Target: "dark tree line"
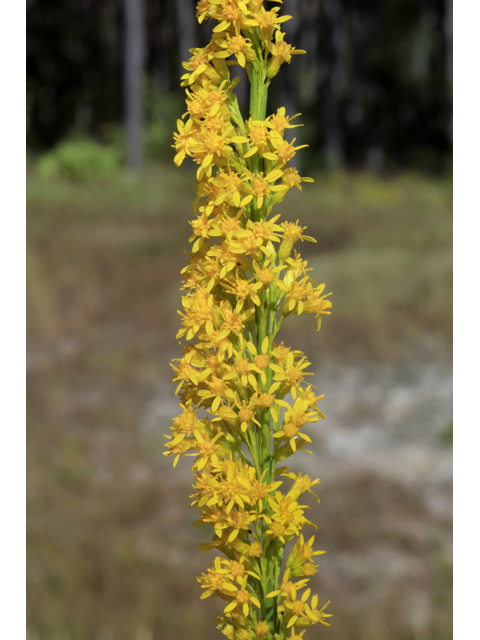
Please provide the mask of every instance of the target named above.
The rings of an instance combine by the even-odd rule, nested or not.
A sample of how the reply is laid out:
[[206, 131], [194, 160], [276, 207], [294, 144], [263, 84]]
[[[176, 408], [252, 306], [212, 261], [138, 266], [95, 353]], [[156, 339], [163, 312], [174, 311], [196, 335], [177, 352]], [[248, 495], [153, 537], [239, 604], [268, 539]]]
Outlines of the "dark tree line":
[[[402, 167], [415, 166], [435, 170], [448, 166], [451, 148], [452, 0], [284, 0], [283, 11], [295, 17], [284, 25], [289, 41], [308, 52], [307, 56], [295, 57], [291, 66], [285, 66], [270, 99], [272, 107], [283, 104], [292, 112], [302, 111], [306, 128], [302, 135], [310, 144], [310, 161], [316, 163]], [[128, 105], [125, 89], [125, 48], [128, 42], [126, 24], [128, 16], [126, 0], [29, 0], [27, 4], [27, 72], [28, 120], [27, 143], [33, 151], [45, 151], [73, 132], [82, 132], [102, 139], [108, 126], [122, 124]], [[188, 55], [188, 49], [207, 42], [209, 25], [199, 26], [195, 20], [193, 0], [143, 0], [144, 12], [143, 76], [154, 83], [161, 95], [180, 94], [181, 61]]]

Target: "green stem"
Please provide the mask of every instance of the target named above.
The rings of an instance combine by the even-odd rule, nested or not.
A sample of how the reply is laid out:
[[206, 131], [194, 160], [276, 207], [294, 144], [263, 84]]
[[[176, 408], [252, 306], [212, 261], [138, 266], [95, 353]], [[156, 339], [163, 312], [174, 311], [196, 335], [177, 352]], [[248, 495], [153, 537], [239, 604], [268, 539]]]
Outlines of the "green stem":
[[[263, 551], [260, 561], [261, 593], [261, 612], [275, 634], [280, 628], [277, 609], [277, 598], [266, 599], [268, 593], [277, 589], [283, 554], [283, 547], [278, 540], [270, 540], [266, 532], [269, 526], [263, 518], [261, 524]], [[257, 455], [255, 461], [257, 475], [266, 472], [264, 482], [270, 482], [274, 481], [275, 461], [272, 454], [271, 431], [271, 409], [262, 409], [259, 413], [259, 419], [261, 427], [257, 429], [258, 442]], [[257, 350], [260, 355], [265, 337], [269, 338], [267, 353], [271, 353], [275, 331], [275, 321], [276, 309], [271, 290], [267, 289], [260, 297], [261, 304], [256, 307], [255, 318], [255, 329]], [[266, 62], [260, 54], [256, 63], [252, 64], [251, 81], [250, 115], [253, 120], [264, 120], [266, 115], [268, 84], [266, 77]], [[250, 160], [249, 164], [251, 172], [258, 174], [264, 169], [262, 157], [257, 153]], [[269, 367], [265, 386], [261, 383], [261, 375], [258, 375], [258, 382], [264, 392], [268, 392], [272, 384], [272, 371]], [[251, 208], [251, 220], [259, 220], [263, 216], [254, 202]], [[270, 507], [265, 499], [264, 504], [264, 511], [265, 515], [271, 515]]]

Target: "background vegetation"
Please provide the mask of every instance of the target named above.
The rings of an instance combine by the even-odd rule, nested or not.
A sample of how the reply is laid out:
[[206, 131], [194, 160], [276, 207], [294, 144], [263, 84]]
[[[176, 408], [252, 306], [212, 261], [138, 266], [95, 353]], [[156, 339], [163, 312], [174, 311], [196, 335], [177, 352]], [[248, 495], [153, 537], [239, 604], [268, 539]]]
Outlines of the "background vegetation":
[[[215, 636], [211, 620], [219, 610], [215, 601], [200, 602], [195, 578], [210, 562], [197, 548], [205, 532], [190, 526], [197, 517], [188, 507], [190, 473], [184, 464], [174, 472], [162, 453], [163, 436], [176, 409], [168, 362], [180, 352], [174, 337], [178, 326], [180, 271], [185, 264], [194, 179], [191, 166], [178, 171], [172, 167], [171, 130], [183, 108], [178, 83], [181, 59], [192, 44], [205, 41], [193, 18], [193, 2], [145, 0], [145, 60], [143, 80], [143, 138], [146, 160], [142, 174], [124, 170], [125, 147], [123, 66], [125, 23], [123, 3], [115, 0], [28, 1], [28, 166], [27, 170], [28, 440], [28, 635], [30, 640], [206, 640]], [[448, 2], [288, 0], [283, 7], [292, 15], [290, 40], [310, 53], [296, 59], [280, 79], [270, 105], [287, 104], [289, 113], [304, 111], [306, 126], [294, 133], [310, 146], [302, 170], [317, 181], [281, 204], [282, 215], [307, 225], [319, 243], [302, 245], [317, 278], [333, 292], [334, 312], [318, 335], [308, 318], [296, 318], [281, 338], [310, 354], [327, 421], [314, 430], [315, 457], [304, 456], [300, 463], [321, 480], [321, 505], [311, 504], [319, 542], [326, 551], [315, 586], [322, 599], [331, 599], [334, 626], [321, 634], [334, 640], [448, 640], [452, 637], [451, 586], [451, 344], [452, 310], [450, 135], [451, 6]]]
[[[451, 0], [283, 0], [283, 11], [295, 17], [285, 25], [289, 41], [308, 51], [308, 55], [296, 58], [290, 66], [286, 65], [272, 87], [271, 106], [286, 105], [290, 113], [302, 112], [305, 129], [302, 135], [311, 145], [305, 161], [313, 165], [368, 165], [375, 169], [404, 167], [440, 172], [450, 166], [451, 136], [451, 99], [452, 23]], [[27, 25], [28, 123], [27, 140], [31, 149], [44, 152], [73, 134], [83, 133], [105, 143], [117, 136], [124, 116], [125, 73], [124, 68], [127, 16], [125, 8], [133, 0], [68, 0], [28, 0]], [[165, 156], [173, 123], [182, 109], [183, 91], [179, 86], [181, 62], [189, 57], [188, 49], [208, 42], [209, 24], [197, 25], [194, 15], [195, 0], [144, 0], [144, 90], [146, 127], [144, 133], [148, 151]], [[241, 91], [240, 102], [245, 105], [246, 95]]]

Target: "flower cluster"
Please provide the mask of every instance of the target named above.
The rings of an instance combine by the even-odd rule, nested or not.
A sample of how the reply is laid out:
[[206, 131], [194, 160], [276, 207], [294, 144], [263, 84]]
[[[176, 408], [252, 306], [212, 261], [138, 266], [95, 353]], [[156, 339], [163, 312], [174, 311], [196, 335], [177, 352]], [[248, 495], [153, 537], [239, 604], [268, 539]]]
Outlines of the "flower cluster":
[[[198, 166], [189, 262], [184, 271], [182, 326], [176, 337], [188, 340], [181, 358], [172, 362], [182, 412], [173, 422], [165, 454], [174, 456], [174, 467], [181, 455], [194, 457], [192, 467], [195, 478], [193, 500], [201, 515], [197, 525], [210, 524], [214, 537], [202, 547], [223, 553], [200, 579], [204, 597], [217, 596], [225, 606], [217, 625], [230, 640], [303, 638], [304, 628], [319, 622], [327, 626], [325, 607], [318, 608], [318, 596], [310, 597], [307, 581], [317, 570], [312, 557], [324, 552], [313, 550], [313, 537], [306, 543], [301, 530], [309, 523], [299, 499], [320, 481], [290, 472], [279, 464], [311, 441], [304, 427], [324, 417], [316, 405], [321, 397], [307, 381], [309, 362], [302, 353], [274, 340], [284, 321], [289, 315], [314, 314], [320, 330], [321, 315], [330, 313], [331, 304], [324, 292], [324, 284], [318, 285], [309, 277], [307, 263], [294, 248], [301, 241], [314, 241], [297, 221], [280, 221], [280, 216], [271, 214], [273, 205], [281, 201], [290, 189], [309, 181], [288, 164], [302, 146], [285, 140], [285, 131], [297, 126], [282, 108], [266, 118], [267, 88], [283, 63], [289, 63], [292, 55], [302, 53], [286, 43], [279, 25], [290, 17], [280, 16], [278, 7], [266, 11], [261, 0], [199, 0], [197, 7], [198, 20], [215, 19], [211, 42], [204, 49], [191, 49], [192, 57], [184, 65], [187, 109], [174, 136], [175, 162], [178, 166], [189, 156]], [[234, 63], [246, 68], [251, 85], [250, 116], [246, 121], [241, 115], [229, 69]], [[286, 543], [296, 540], [288, 559], [283, 557]], [[281, 491], [286, 481], [292, 485]]]

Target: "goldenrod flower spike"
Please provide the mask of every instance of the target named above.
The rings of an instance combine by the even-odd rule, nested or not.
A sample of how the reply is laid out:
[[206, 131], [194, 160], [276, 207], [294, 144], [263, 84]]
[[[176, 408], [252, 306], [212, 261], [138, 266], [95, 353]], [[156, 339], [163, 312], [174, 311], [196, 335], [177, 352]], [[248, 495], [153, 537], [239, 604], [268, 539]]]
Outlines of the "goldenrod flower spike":
[[[204, 48], [192, 49], [181, 83], [186, 89], [187, 110], [177, 122], [178, 133], [174, 133], [175, 163], [178, 167], [189, 156], [198, 166], [189, 264], [181, 271], [184, 277], [181, 324], [177, 337], [188, 340], [182, 357], [172, 363], [182, 413], [173, 422], [164, 454], [173, 456], [175, 466], [181, 456], [191, 456], [194, 475], [192, 503], [199, 511], [197, 526], [210, 525], [213, 537], [200, 548], [218, 551], [213, 567], [197, 579], [204, 591], [200, 598], [217, 597], [224, 601], [217, 627], [231, 640], [301, 640], [307, 627], [319, 622], [328, 627], [326, 605], [319, 609], [317, 595], [312, 596], [307, 581], [318, 569], [313, 557], [325, 552], [313, 550], [314, 538], [304, 539], [303, 526], [315, 526], [304, 517], [306, 507], [298, 501], [308, 492], [320, 482], [290, 471], [280, 464], [311, 441], [303, 427], [324, 417], [317, 405], [321, 397], [307, 381], [309, 363], [303, 353], [276, 342], [276, 336], [287, 316], [314, 313], [318, 323], [332, 306], [323, 288], [311, 279], [307, 263], [295, 249], [301, 241], [313, 241], [298, 220], [282, 221], [271, 210], [294, 187], [301, 191], [301, 183], [313, 182], [288, 164], [304, 145], [284, 140], [285, 130], [299, 126], [283, 107], [266, 117], [267, 94], [270, 81], [293, 55], [301, 53], [285, 41], [281, 26], [290, 16], [280, 16], [279, 6], [266, 11], [261, 0], [201, 0], [197, 6], [198, 21], [215, 20], [210, 43]], [[247, 120], [242, 116], [234, 90], [238, 79], [230, 79], [231, 65], [245, 66], [250, 84], [250, 112]], [[285, 544], [294, 541], [292, 552], [284, 559]]]

